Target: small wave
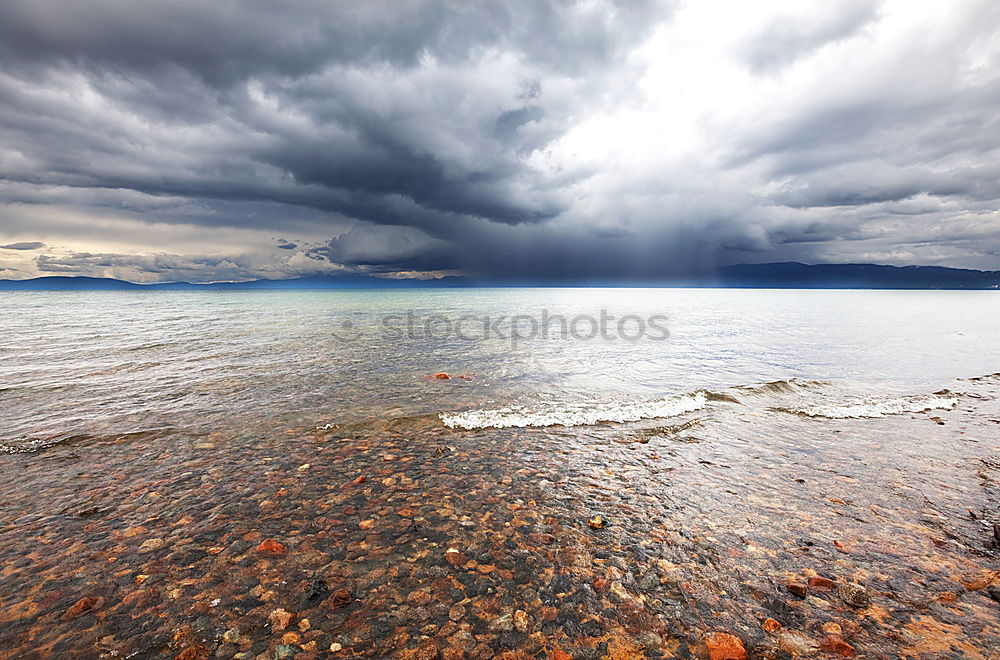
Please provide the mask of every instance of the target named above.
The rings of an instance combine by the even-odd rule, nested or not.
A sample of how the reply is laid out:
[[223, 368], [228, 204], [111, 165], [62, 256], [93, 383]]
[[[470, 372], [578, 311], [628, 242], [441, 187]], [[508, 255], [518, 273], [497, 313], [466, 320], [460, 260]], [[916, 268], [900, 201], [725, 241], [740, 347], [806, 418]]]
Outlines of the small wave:
[[564, 426], [584, 426], [605, 423], [631, 422], [646, 419], [673, 417], [705, 407], [708, 398], [704, 390], [695, 393], [640, 402], [622, 402], [607, 404], [558, 404], [534, 407], [514, 407], [490, 410], [474, 410], [456, 413], [442, 413], [439, 417], [447, 427], [465, 429]]
[[841, 404], [814, 406], [799, 408], [775, 408], [775, 410], [808, 416], [835, 419], [866, 418], [875, 418], [899, 414], [923, 412], [938, 409], [952, 409], [958, 402], [957, 396], [950, 394], [918, 395], [888, 399], [869, 399]]
[[967, 380], [971, 382], [988, 381], [1000, 381], [1000, 373], [994, 373], [971, 378], [961, 379], [959, 380]]
[[791, 393], [801, 389], [811, 389], [830, 385], [830, 381], [815, 380], [795, 378], [791, 378], [786, 380], [779, 380], [749, 385], [738, 385], [733, 389], [754, 393]]
[[0, 442], [0, 454], [21, 454], [34, 453], [42, 451], [58, 445], [79, 441], [90, 440], [93, 436], [81, 434], [67, 436], [56, 436], [44, 438], [40, 438], [24, 437], [16, 439], [9, 444], [5, 442]]
[[174, 346], [176, 342], [150, 342], [148, 343], [140, 344], [124, 347], [120, 350], [123, 352], [139, 352]]
[[0, 454], [15, 454], [34, 453], [55, 445], [59, 443], [59, 439], [54, 440], [44, 439], [25, 439], [13, 444], [7, 444], [0, 442]]
[[108, 442], [118, 442], [161, 437], [172, 431], [172, 427], [165, 426], [161, 428], [102, 435], [84, 433], [43, 437], [32, 437], [24, 436], [10, 440], [0, 439], [0, 454], [35, 454], [52, 448], [79, 443]]
[[741, 401], [736, 397], [725, 392], [706, 391], [706, 396], [708, 401], [741, 404]]

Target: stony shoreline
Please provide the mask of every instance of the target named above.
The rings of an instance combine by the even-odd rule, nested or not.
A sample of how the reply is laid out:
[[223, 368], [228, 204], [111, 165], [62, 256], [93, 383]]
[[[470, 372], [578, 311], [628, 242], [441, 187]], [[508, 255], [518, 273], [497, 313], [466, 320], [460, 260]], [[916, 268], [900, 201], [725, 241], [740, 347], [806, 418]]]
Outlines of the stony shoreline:
[[809, 420], [786, 415], [760, 418], [735, 404], [713, 417], [659, 428], [653, 424], [560, 429], [451, 432], [429, 417], [349, 428], [254, 430], [201, 437], [153, 434], [75, 443], [35, 454], [0, 457], [5, 477], [0, 490], [0, 657], [299, 658], [330, 657], [469, 658], [575, 658], [996, 657], [1000, 652], [1000, 587], [994, 531], [1000, 509], [998, 382], [984, 380], [955, 410], [872, 420]]

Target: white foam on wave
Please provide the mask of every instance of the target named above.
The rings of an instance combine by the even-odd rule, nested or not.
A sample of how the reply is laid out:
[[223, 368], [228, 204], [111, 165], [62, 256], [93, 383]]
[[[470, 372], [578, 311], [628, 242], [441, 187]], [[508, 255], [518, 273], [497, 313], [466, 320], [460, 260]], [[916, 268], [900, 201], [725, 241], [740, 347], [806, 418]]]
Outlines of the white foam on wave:
[[8, 444], [0, 443], [0, 454], [13, 454], [32, 453], [58, 444], [62, 440], [56, 439], [34, 439], [26, 438], [21, 440], [18, 444]]
[[821, 417], [833, 419], [866, 418], [875, 418], [898, 414], [924, 412], [937, 409], [952, 409], [958, 402], [957, 396], [950, 395], [918, 395], [887, 399], [869, 399], [836, 405], [815, 406], [791, 409], [792, 412], [812, 417]]
[[573, 404], [567, 403], [542, 405], [533, 407], [513, 407], [497, 409], [473, 410], [455, 413], [443, 413], [439, 416], [443, 423], [450, 428], [468, 429], [561, 426], [584, 426], [602, 423], [629, 422], [655, 418], [672, 417], [697, 410], [706, 405], [707, 397], [704, 391], [689, 394], [637, 402], [617, 402], [606, 404]]

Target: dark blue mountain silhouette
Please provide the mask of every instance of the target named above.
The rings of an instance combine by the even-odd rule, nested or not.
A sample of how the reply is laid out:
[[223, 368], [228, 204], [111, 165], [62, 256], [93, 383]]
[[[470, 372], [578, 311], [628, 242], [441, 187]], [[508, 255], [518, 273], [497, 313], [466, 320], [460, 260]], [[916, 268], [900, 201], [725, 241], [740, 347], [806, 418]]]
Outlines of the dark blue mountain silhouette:
[[1000, 271], [986, 271], [930, 266], [907, 266], [901, 267], [871, 264], [826, 264], [810, 265], [794, 262], [760, 264], [742, 264], [721, 269], [719, 285], [733, 287], [794, 288], [899, 289], [997, 289], [1000, 284]]

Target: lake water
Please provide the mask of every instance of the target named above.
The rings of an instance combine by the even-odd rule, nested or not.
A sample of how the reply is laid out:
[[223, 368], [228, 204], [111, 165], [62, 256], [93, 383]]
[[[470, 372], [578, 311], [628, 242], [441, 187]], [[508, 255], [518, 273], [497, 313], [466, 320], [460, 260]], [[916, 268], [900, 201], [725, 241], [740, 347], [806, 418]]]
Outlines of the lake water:
[[[182, 431], [233, 430], [268, 423], [315, 425], [439, 413], [453, 424], [574, 424], [660, 416], [701, 403], [680, 397], [697, 391], [792, 379], [830, 382], [816, 405], [852, 404], [864, 398], [930, 394], [953, 378], [1000, 372], [1000, 298], [993, 292], [658, 289], [529, 289], [359, 291], [2, 293], [0, 299], [6, 312], [0, 319], [0, 441], [8, 450], [39, 447], [82, 434], [100, 435], [168, 428]], [[452, 375], [447, 381], [427, 377], [439, 371]]]
[[996, 657], [1000, 654], [1000, 575], [995, 571], [1000, 539], [1000, 302], [995, 292], [810, 291], [639, 289], [486, 289], [413, 291], [46, 293], [0, 294], [5, 311], [0, 323], [0, 656], [21, 657], [315, 657], [488, 658], [493, 657], [624, 658], [702, 657], [719, 632], [737, 640], [751, 656]]

